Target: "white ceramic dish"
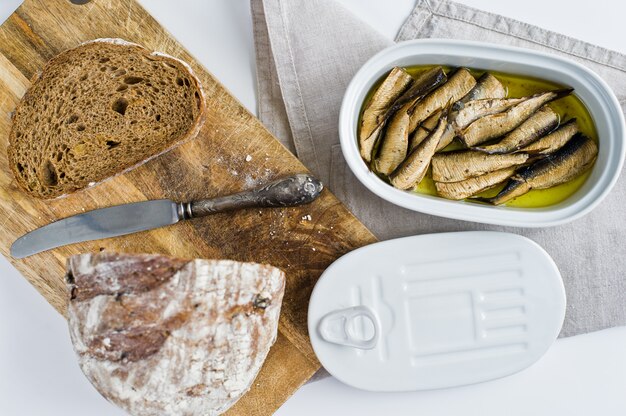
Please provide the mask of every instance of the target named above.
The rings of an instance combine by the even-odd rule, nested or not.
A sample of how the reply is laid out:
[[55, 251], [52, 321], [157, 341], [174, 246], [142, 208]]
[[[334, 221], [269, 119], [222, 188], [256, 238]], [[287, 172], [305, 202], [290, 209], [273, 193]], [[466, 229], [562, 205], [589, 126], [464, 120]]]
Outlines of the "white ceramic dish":
[[[588, 213], [600, 203], [616, 183], [624, 162], [625, 146], [625, 131], [624, 118], [618, 101], [611, 89], [598, 75], [580, 64], [564, 58], [531, 50], [478, 42], [438, 39], [428, 39], [399, 43], [382, 51], [370, 59], [356, 74], [348, 87], [343, 100], [339, 121], [339, 129], [342, 151], [351, 170], [366, 187], [377, 195], [397, 205], [413, 210], [433, 215], [476, 222], [523, 227], [541, 227], [558, 225], [571, 221]], [[574, 88], [576, 94], [587, 107], [595, 123], [599, 138], [599, 154], [590, 176], [583, 186], [573, 195], [559, 204], [541, 208], [496, 207], [462, 201], [452, 201], [442, 198], [398, 190], [385, 183], [372, 173], [359, 155], [357, 133], [359, 113], [366, 95], [376, 81], [394, 66], [428, 65], [437, 64], [498, 71], [535, 77], [552, 81]]]
[[560, 273], [550, 256], [533, 241], [515, 234], [483, 231], [434, 234], [408, 237], [373, 244], [348, 253], [328, 267], [316, 284], [309, 303], [308, 326], [312, 346], [322, 365], [334, 376], [343, 382], [362, 389], [377, 391], [407, 391], [450, 387], [486, 381], [515, 373], [537, 361], [554, 342], [562, 325], [566, 307], [565, 293]]

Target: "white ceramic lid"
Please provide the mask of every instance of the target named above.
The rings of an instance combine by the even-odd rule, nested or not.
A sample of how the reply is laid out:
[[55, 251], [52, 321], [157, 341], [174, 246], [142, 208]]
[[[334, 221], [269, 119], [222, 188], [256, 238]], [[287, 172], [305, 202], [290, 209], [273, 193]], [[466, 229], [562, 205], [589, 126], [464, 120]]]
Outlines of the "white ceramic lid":
[[565, 311], [565, 292], [559, 271], [550, 256], [532, 240], [513, 234], [496, 232], [458, 232], [407, 237], [374, 244], [353, 251], [334, 262], [321, 276], [311, 296], [308, 314], [308, 328], [313, 348], [322, 365], [336, 378], [357, 388], [376, 391], [404, 391], [450, 387], [480, 382], [505, 376], [521, 370], [538, 360], [556, 339], [562, 325]]

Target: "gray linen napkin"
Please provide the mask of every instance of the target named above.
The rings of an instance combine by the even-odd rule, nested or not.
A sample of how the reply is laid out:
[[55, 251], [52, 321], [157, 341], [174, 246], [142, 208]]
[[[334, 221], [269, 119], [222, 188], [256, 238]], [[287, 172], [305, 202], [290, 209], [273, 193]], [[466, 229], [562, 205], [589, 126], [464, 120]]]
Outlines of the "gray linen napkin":
[[[382, 240], [408, 235], [463, 230], [502, 230], [526, 236], [536, 241], [550, 253], [562, 273], [568, 298], [567, 312], [561, 336], [568, 336], [626, 324], [626, 278], [626, 187], [623, 176], [607, 199], [592, 214], [566, 225], [543, 229], [526, 229], [485, 225], [446, 219], [408, 211], [381, 200], [358, 182], [345, 163], [339, 145], [337, 126], [339, 110], [345, 88], [360, 66], [375, 53], [392, 43], [332, 0], [251, 0], [256, 43], [259, 117], [279, 139], [299, 157], [308, 168], [323, 180], [334, 194], [348, 206], [360, 220]], [[418, 0], [415, 8], [402, 27], [396, 40], [423, 38], [452, 38], [487, 41], [531, 48], [569, 57], [591, 68], [610, 84], [623, 107], [626, 99], [626, 56], [527, 24], [444, 0]]]

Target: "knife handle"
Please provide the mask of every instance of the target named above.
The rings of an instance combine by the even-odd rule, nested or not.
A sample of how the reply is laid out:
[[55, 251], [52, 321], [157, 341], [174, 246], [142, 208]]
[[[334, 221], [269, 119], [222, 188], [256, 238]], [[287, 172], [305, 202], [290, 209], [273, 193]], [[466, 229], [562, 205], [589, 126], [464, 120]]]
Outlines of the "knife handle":
[[324, 188], [319, 180], [308, 174], [297, 174], [276, 181], [256, 189], [222, 197], [179, 204], [178, 213], [180, 219], [188, 219], [200, 217], [212, 214], [246, 208], [285, 207], [296, 206], [309, 203], [316, 199]]

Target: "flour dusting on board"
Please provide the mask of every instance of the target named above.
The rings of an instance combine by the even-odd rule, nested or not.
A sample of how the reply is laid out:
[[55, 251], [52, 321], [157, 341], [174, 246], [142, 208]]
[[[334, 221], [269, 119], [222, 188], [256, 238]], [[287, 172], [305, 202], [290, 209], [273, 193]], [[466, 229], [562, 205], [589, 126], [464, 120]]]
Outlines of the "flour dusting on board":
[[275, 173], [269, 168], [265, 167], [264, 163], [258, 161], [268, 161], [269, 157], [261, 158], [256, 158], [251, 153], [241, 157], [234, 157], [223, 154], [217, 154], [205, 168], [218, 167], [218, 171], [228, 173], [234, 181], [238, 182], [243, 181], [243, 189], [248, 190], [262, 186], [270, 182], [275, 179]]

